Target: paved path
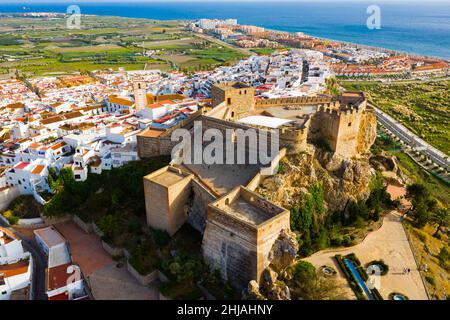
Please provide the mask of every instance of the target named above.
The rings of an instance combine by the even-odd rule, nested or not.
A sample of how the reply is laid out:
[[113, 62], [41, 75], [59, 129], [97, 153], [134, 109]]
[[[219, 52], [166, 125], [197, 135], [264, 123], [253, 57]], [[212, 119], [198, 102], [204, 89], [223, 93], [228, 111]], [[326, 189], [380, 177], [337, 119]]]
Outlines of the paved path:
[[[412, 300], [427, 300], [427, 294], [416, 264], [415, 260], [400, 219], [400, 214], [396, 212], [390, 212], [384, 219], [383, 225], [380, 229], [369, 234], [362, 243], [351, 248], [321, 251], [304, 260], [311, 263], [318, 268], [324, 265], [334, 266], [335, 270], [340, 270], [333, 258], [338, 253], [344, 255], [351, 253], [355, 253], [363, 265], [368, 263], [374, 260], [383, 259], [390, 268], [389, 273], [381, 278], [381, 285], [380, 292], [384, 299], [388, 299], [389, 294], [395, 291], [405, 294]], [[355, 298], [351, 292], [341, 272], [339, 272], [337, 281], [342, 284], [349, 298]], [[411, 273], [407, 275], [403, 274], [403, 268], [411, 268]]]

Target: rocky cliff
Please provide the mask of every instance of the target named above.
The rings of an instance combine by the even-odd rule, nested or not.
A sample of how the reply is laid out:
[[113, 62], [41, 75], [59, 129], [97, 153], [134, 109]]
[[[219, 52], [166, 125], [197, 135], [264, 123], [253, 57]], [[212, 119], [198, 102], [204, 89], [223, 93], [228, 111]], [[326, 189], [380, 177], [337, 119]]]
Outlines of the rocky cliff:
[[286, 208], [290, 209], [297, 206], [301, 206], [309, 193], [310, 187], [318, 183], [323, 184], [325, 199], [325, 205], [328, 212], [340, 211], [344, 209], [349, 200], [366, 200], [370, 193], [370, 183], [375, 175], [375, 171], [371, 166], [367, 157], [361, 157], [357, 159], [346, 159], [314, 147], [310, 146], [307, 152], [286, 157], [281, 163], [280, 167], [280, 171], [277, 175], [267, 178], [256, 191], [268, 199]]
[[357, 145], [357, 152], [361, 154], [367, 153], [376, 140], [377, 126], [377, 121], [375, 112], [371, 109], [367, 109], [361, 117], [360, 127], [358, 136]]

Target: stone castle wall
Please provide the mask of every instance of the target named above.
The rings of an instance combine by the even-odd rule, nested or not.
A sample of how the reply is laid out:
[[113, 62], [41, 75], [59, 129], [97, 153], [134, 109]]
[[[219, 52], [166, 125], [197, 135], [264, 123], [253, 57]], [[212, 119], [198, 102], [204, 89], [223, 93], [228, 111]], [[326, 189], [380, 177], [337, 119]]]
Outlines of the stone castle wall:
[[205, 230], [206, 224], [208, 205], [217, 199], [216, 197], [202, 186], [194, 179], [192, 181], [192, 191], [191, 200], [189, 204], [188, 214], [188, 218], [187, 222], [196, 230], [203, 234]]
[[[282, 230], [290, 230], [290, 212], [267, 201], [250, 190], [243, 188], [236, 188], [225, 197], [210, 205], [208, 209], [208, 217], [202, 247], [205, 260], [213, 270], [221, 270], [223, 278], [231, 281], [237, 288], [242, 289], [246, 287], [249, 281], [254, 280], [259, 282], [263, 271], [270, 264], [269, 254], [275, 242], [278, 238]], [[252, 223], [241, 220], [233, 214], [227, 212], [226, 206], [238, 197], [248, 205], [263, 211], [272, 213], [273, 217], [259, 224]]]
[[220, 270], [224, 279], [228, 279], [238, 288], [242, 288], [246, 286], [250, 280], [257, 278], [257, 230], [253, 227], [227, 215], [219, 211], [214, 210], [208, 209], [208, 218], [202, 245], [203, 255], [207, 264], [214, 270]]
[[284, 106], [300, 106], [313, 105], [329, 103], [333, 102], [333, 98], [328, 96], [320, 96], [318, 97], [293, 97], [283, 98], [263, 99], [259, 99], [255, 101], [255, 108], [283, 107]]

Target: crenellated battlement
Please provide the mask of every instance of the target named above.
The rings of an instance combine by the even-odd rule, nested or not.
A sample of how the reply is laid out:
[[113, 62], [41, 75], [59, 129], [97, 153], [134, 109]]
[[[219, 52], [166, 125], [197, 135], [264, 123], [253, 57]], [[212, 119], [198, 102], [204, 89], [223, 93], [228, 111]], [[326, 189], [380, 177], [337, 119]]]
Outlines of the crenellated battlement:
[[281, 107], [286, 106], [299, 106], [314, 105], [321, 104], [330, 103], [335, 99], [330, 96], [318, 96], [316, 97], [304, 96], [302, 97], [293, 97], [283, 98], [263, 99], [259, 99], [255, 101], [255, 108], [263, 108], [281, 106]]

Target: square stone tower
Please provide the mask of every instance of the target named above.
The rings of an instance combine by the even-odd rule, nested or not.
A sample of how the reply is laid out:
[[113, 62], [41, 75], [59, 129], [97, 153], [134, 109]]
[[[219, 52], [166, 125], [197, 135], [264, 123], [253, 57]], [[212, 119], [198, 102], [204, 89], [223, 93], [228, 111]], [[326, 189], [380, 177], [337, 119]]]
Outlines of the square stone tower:
[[141, 80], [134, 80], [133, 83], [133, 91], [134, 95], [136, 112], [138, 112], [142, 110], [147, 107], [148, 103], [147, 97], [147, 93], [146, 89], [147, 89], [145, 81]]
[[246, 116], [253, 112], [255, 108], [255, 104], [254, 95], [255, 93], [254, 88], [243, 83], [237, 82], [227, 82], [213, 85], [211, 89], [212, 100], [213, 102], [213, 107], [215, 107], [223, 102], [224, 102], [230, 111], [229, 118], [236, 120]]
[[187, 220], [188, 205], [192, 190], [191, 189], [192, 174], [187, 174], [176, 168], [169, 166], [152, 173], [144, 177], [144, 188], [146, 208], [147, 220], [148, 225], [155, 229], [167, 231], [171, 236], [175, 234]]
[[270, 263], [269, 254], [275, 242], [278, 238], [282, 230], [290, 230], [290, 212], [266, 200], [256, 193], [244, 187], [240, 186], [225, 196], [210, 204], [208, 208], [207, 222], [202, 245], [203, 254], [206, 261], [213, 270], [220, 270], [224, 279], [230, 280], [238, 289], [246, 288], [250, 280], [260, 281], [261, 274]]

